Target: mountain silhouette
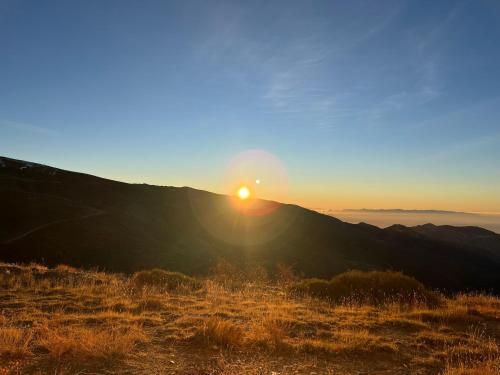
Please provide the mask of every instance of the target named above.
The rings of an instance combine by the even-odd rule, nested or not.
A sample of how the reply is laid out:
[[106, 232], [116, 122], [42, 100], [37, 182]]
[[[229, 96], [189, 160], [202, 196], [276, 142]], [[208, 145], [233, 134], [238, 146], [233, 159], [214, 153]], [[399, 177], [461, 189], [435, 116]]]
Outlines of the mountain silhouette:
[[236, 262], [264, 265], [271, 271], [280, 263], [289, 264], [307, 276], [328, 278], [350, 269], [371, 270], [398, 270], [415, 277], [431, 287], [449, 290], [486, 290], [500, 292], [500, 235], [480, 228], [425, 225], [413, 227], [397, 225], [383, 229], [365, 223], [351, 224], [298, 206], [263, 200], [255, 200], [250, 209], [240, 210], [232, 197], [186, 187], [156, 186], [144, 184], [128, 184], [86, 174], [67, 171], [35, 163], [0, 157], [0, 260], [12, 262], [40, 262], [50, 265], [61, 263], [82, 267], [97, 267], [110, 271], [129, 272], [150, 268], [162, 268], [192, 274], [206, 274], [220, 257]]

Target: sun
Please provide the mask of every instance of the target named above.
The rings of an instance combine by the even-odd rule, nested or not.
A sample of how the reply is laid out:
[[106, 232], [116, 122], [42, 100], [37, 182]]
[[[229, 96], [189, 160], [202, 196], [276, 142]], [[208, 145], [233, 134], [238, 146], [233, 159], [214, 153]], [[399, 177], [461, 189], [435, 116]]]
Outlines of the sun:
[[248, 187], [246, 186], [241, 186], [238, 190], [237, 194], [238, 196], [241, 200], [245, 200], [249, 198], [250, 196], [250, 191]]

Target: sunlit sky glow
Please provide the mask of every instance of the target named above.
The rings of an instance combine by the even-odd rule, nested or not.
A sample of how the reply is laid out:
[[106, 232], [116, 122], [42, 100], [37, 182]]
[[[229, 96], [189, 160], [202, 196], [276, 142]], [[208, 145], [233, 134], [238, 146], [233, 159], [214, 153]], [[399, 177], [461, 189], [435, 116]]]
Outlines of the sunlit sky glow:
[[126, 181], [193, 187], [226, 193], [225, 174], [235, 156], [246, 150], [264, 150], [281, 162], [288, 178], [286, 197], [262, 175], [245, 176], [253, 185], [260, 178], [259, 189], [266, 198], [320, 208], [384, 208], [439, 209], [465, 211], [500, 211], [500, 2], [493, 0], [447, 1], [159, 1], [29, 1], [5, 0], [0, 2], [0, 155], [23, 159]]

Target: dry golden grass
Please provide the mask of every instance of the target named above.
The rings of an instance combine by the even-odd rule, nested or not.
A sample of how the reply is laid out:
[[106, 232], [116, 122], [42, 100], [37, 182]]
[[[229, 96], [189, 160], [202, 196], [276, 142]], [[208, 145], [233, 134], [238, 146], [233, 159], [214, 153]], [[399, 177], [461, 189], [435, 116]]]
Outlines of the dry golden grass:
[[194, 337], [194, 339], [200, 339], [204, 344], [209, 345], [219, 346], [228, 349], [236, 348], [242, 344], [243, 332], [240, 326], [228, 320], [223, 320], [215, 317], [211, 317], [204, 322]]
[[470, 364], [463, 363], [453, 366], [447, 366], [442, 375], [496, 375], [500, 374], [500, 361], [496, 360], [497, 361], [489, 361], [474, 363], [468, 363]]
[[7, 327], [3, 326], [5, 327], [0, 327], [0, 357], [7, 358], [21, 358], [27, 356], [30, 352], [29, 348], [32, 338], [32, 332], [20, 328], [12, 327]]
[[379, 336], [371, 334], [367, 330], [347, 329], [343, 329], [335, 332], [331, 339], [327, 341], [315, 339], [307, 339], [299, 345], [300, 350], [315, 354], [319, 353], [332, 354], [356, 354], [360, 355], [367, 354], [374, 354], [382, 352], [396, 352], [398, 348], [394, 343], [388, 342]]
[[147, 338], [140, 328], [132, 325], [129, 327], [122, 327], [118, 328], [110, 327], [97, 328], [81, 327], [58, 327], [54, 329], [49, 329], [44, 332], [36, 343], [40, 349], [48, 354], [48, 359], [52, 360], [58, 363], [69, 363], [73, 365], [77, 365], [81, 363], [90, 364], [94, 362], [106, 363], [123, 358], [134, 350], [137, 343], [146, 342]]
[[247, 276], [231, 281], [231, 272], [236, 271], [226, 265], [223, 273], [207, 280], [196, 281], [197, 288], [138, 288], [134, 278], [91, 271], [85, 272], [65, 266], [50, 269], [37, 265], [23, 266], [0, 264], [0, 374], [73, 374], [77, 373], [136, 374], [325, 374], [348, 374], [371, 373], [463, 375], [468, 374], [498, 374], [500, 363], [500, 299], [492, 296], [460, 294], [452, 298], [442, 298], [442, 303], [436, 308], [392, 302], [373, 306], [354, 302], [335, 304], [319, 299], [289, 295], [286, 286], [297, 279], [285, 268], [275, 282], [269, 282], [261, 270], [255, 271], [255, 280]]
[[270, 315], [265, 315], [260, 319], [255, 321], [253, 327], [250, 328], [249, 333], [249, 342], [254, 344], [263, 346], [265, 348], [279, 350], [288, 348], [286, 342], [288, 336], [291, 329], [291, 323], [285, 319], [271, 313]]

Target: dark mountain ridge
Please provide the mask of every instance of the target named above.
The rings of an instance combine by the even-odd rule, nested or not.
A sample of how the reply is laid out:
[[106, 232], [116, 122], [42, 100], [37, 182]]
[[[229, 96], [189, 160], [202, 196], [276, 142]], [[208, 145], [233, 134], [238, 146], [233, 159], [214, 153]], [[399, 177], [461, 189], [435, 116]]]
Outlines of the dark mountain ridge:
[[500, 292], [500, 236], [486, 230], [452, 227], [410, 227], [396, 226], [384, 229], [366, 224], [352, 224], [297, 206], [262, 200], [254, 201], [254, 211], [236, 209], [234, 198], [186, 187], [164, 187], [142, 184], [129, 184], [13, 159], [0, 157], [0, 260], [22, 262], [38, 261], [51, 265], [62, 263], [84, 267], [98, 267], [115, 271], [130, 272], [146, 268], [158, 267], [193, 274], [205, 274], [221, 256], [234, 262], [262, 264], [272, 270], [277, 263], [290, 264], [308, 276], [329, 277], [349, 269], [385, 269], [400, 270], [419, 279], [429, 286], [451, 290], [479, 289]]

